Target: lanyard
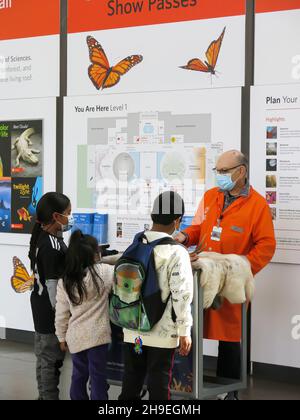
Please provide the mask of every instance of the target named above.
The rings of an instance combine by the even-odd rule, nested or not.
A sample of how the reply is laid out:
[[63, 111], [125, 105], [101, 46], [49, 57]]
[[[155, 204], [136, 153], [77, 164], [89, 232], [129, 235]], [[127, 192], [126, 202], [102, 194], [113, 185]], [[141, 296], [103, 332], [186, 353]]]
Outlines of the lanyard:
[[220, 225], [223, 218], [223, 214], [221, 214], [217, 219], [217, 227], [220, 228]]
[[225, 199], [225, 197], [223, 193], [223, 197], [220, 195], [218, 196], [217, 201], [218, 211], [217, 222], [217, 226], [220, 227], [220, 224], [225, 214], [229, 213], [229, 212], [238, 207], [242, 207], [243, 204], [247, 201], [248, 197], [243, 197], [241, 196], [236, 199], [231, 205], [224, 210], [223, 211]]

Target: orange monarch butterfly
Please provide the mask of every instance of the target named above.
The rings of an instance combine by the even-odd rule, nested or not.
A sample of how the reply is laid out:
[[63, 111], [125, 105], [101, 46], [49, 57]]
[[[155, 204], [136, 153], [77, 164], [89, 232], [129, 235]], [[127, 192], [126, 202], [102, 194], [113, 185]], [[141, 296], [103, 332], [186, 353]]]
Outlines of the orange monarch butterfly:
[[223, 39], [225, 32], [226, 27], [225, 26], [220, 36], [217, 40], [212, 41], [207, 50], [206, 55], [207, 61], [204, 62], [197, 58], [191, 59], [186, 66], [180, 66], [180, 68], [197, 71], [209, 73], [213, 75], [216, 73], [215, 68], [218, 58]]
[[26, 268], [23, 264], [18, 257], [14, 256], [13, 259], [14, 274], [11, 278], [11, 283], [12, 287], [16, 293], [24, 293], [33, 289], [34, 281], [34, 275], [30, 276]]
[[87, 42], [89, 50], [90, 60], [92, 63], [89, 67], [88, 71], [89, 77], [92, 82], [97, 90], [101, 89], [110, 88], [116, 85], [120, 80], [121, 76], [125, 74], [133, 67], [138, 64], [143, 60], [143, 56], [139, 55], [132, 55], [122, 60], [117, 64], [115, 66], [111, 67], [104, 51], [102, 47], [94, 37], [88, 36], [87, 38]]

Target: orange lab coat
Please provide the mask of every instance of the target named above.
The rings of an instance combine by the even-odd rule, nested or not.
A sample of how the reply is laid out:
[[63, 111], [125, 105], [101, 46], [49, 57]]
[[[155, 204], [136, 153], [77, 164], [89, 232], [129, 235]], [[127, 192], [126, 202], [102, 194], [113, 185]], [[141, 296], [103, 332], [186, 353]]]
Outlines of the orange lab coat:
[[[189, 238], [187, 246], [198, 245], [204, 236], [203, 251], [211, 251], [226, 254], [236, 254], [246, 256], [250, 262], [253, 274], [257, 273], [270, 262], [275, 251], [276, 244], [271, 213], [267, 201], [250, 186], [248, 197], [240, 196], [223, 213], [224, 195], [217, 187], [206, 192], [199, 206], [191, 227], [185, 230]], [[231, 304], [225, 299], [222, 307], [218, 310], [209, 309], [205, 311], [204, 324], [204, 337], [209, 339], [233, 342], [238, 342], [241, 338], [241, 304]], [[211, 240], [211, 232], [216, 225], [219, 218], [222, 230], [220, 242]]]

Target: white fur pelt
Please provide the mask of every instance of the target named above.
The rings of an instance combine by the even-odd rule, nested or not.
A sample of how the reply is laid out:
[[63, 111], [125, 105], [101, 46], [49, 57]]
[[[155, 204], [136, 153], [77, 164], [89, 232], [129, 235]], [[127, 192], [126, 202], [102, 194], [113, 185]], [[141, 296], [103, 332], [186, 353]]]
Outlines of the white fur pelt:
[[222, 254], [211, 252], [201, 252], [199, 256], [198, 260], [192, 263], [193, 269], [196, 270], [202, 269], [200, 280], [200, 284], [203, 288], [204, 302], [203, 301], [204, 308], [209, 308], [217, 295], [227, 299], [232, 304], [244, 303], [246, 300], [251, 301], [254, 294], [254, 279], [251, 270], [250, 263], [246, 257], [233, 254]]
[[104, 264], [112, 265], [114, 266], [122, 256], [122, 253], [117, 253], [119, 254], [112, 255], [101, 257], [101, 261], [100, 262]]

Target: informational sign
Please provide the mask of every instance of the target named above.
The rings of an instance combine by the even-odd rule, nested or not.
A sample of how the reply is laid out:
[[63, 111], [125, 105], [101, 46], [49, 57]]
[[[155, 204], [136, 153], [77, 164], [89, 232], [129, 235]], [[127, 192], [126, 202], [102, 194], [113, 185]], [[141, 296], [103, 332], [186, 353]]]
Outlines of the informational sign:
[[69, 0], [68, 41], [68, 96], [94, 94], [155, 91], [177, 90], [219, 87], [240, 86], [244, 85], [245, 29], [245, 0], [220, 1], [212, 2], [208, 0], [187, 0], [170, 2], [147, 0], [136, 1], [82, 0]]
[[0, 36], [0, 99], [19, 98], [47, 97], [59, 95], [59, 60], [60, 6], [60, 0], [43, 1], [37, 0], [2, 0], [0, 4], [0, 19], [1, 23]]
[[283, 86], [256, 87], [252, 88], [251, 103], [251, 182], [266, 199], [269, 204], [276, 232], [277, 248], [273, 261], [278, 262], [299, 264], [300, 252], [300, 85]]
[[36, 206], [43, 193], [50, 190], [55, 190], [56, 146], [56, 98], [32, 99], [0, 101], [0, 113], [1, 117], [0, 124], [0, 244], [8, 244], [29, 245], [29, 238], [36, 216]]
[[150, 214], [153, 201], [160, 192], [172, 189], [179, 192], [185, 199], [187, 215], [193, 216], [205, 189], [213, 187], [215, 182], [213, 169], [218, 155], [227, 149], [240, 148], [240, 122], [239, 118], [241, 111], [241, 88], [204, 90], [195, 92], [183, 92], [179, 95], [175, 92], [117, 95], [104, 96], [101, 101], [96, 97], [65, 98], [65, 134], [64, 189], [71, 197], [74, 212], [82, 213], [86, 212], [108, 214], [108, 242], [119, 250], [125, 249], [138, 231], [147, 230], [151, 225]]
[[255, 85], [268, 85], [292, 83], [300, 83], [300, 45], [299, 41], [300, 37], [300, 0], [256, 0], [255, 41]]

